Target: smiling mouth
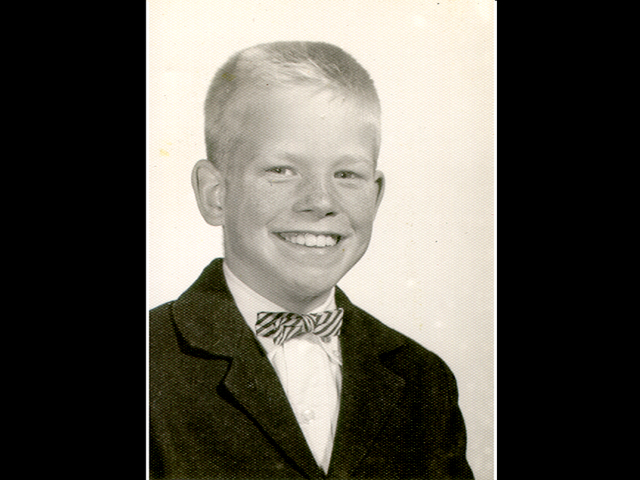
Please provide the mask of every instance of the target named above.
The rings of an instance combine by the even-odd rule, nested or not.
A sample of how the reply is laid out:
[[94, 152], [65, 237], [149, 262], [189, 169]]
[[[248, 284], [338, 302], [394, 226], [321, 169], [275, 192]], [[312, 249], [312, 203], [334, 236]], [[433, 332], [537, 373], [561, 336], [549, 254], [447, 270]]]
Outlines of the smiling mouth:
[[277, 234], [280, 238], [287, 242], [308, 247], [325, 248], [334, 246], [339, 243], [342, 237], [336, 234], [317, 234], [306, 232], [283, 232]]

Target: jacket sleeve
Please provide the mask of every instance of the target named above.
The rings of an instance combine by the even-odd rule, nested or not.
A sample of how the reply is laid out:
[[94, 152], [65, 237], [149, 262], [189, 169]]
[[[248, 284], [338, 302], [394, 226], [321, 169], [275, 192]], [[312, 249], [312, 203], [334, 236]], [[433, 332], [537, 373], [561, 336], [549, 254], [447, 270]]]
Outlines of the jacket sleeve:
[[449, 368], [442, 362], [445, 373], [447, 394], [440, 426], [442, 430], [441, 435], [438, 435], [439, 441], [429, 462], [429, 470], [433, 478], [445, 480], [474, 480], [473, 474], [466, 458], [466, 430], [462, 414], [458, 404], [458, 392], [455, 377]]
[[149, 452], [150, 472], [150, 478], [154, 480], [166, 478], [165, 477], [164, 461], [162, 457], [162, 453], [155, 435], [153, 424], [150, 427]]

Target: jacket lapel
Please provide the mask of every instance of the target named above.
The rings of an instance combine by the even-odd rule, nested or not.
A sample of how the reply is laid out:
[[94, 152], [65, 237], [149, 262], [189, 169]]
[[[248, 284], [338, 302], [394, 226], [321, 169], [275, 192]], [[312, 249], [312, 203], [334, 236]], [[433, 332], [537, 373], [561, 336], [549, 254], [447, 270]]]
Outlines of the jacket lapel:
[[402, 337], [390, 334], [387, 330], [378, 329], [375, 323], [365, 318], [366, 314], [351, 304], [342, 291], [337, 288], [336, 299], [337, 305], [345, 309], [345, 314], [341, 337], [341, 346], [343, 358], [343, 378], [339, 419], [329, 472], [330, 477], [349, 478], [370, 447], [388, 415], [389, 410], [395, 405], [401, 393], [405, 383], [404, 379], [389, 371], [381, 362], [381, 355], [397, 348], [403, 344]]
[[321, 478], [325, 476], [316, 463], [311, 453], [277, 376], [271, 364], [265, 355], [257, 354], [258, 346], [254, 339], [246, 336], [241, 339], [239, 354], [235, 356], [230, 369], [224, 381], [224, 385], [227, 389], [252, 418], [259, 424], [261, 429], [272, 439], [289, 459], [298, 466], [301, 470], [312, 478]]
[[286, 457], [306, 476], [313, 478], [323, 478], [324, 474], [314, 460], [273, 367], [260, 348], [237, 308], [223, 278], [222, 259], [217, 259], [205, 269], [199, 279], [174, 304], [174, 318], [183, 338], [194, 348], [215, 356], [228, 357], [231, 366], [221, 384], [233, 397], [241, 411], [252, 419]]

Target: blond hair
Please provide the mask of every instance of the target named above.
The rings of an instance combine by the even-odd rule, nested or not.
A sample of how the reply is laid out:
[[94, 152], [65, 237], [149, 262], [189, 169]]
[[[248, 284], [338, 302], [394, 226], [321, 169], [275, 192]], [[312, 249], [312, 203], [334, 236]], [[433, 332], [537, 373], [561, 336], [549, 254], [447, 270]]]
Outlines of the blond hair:
[[366, 70], [351, 56], [336, 46], [321, 42], [275, 42], [250, 47], [235, 54], [219, 69], [212, 81], [205, 103], [205, 138], [208, 159], [218, 167], [225, 163], [241, 133], [243, 115], [254, 96], [277, 87], [306, 85], [332, 89], [363, 103], [373, 115], [377, 133], [374, 156], [377, 160], [380, 143], [380, 102], [372, 80]]

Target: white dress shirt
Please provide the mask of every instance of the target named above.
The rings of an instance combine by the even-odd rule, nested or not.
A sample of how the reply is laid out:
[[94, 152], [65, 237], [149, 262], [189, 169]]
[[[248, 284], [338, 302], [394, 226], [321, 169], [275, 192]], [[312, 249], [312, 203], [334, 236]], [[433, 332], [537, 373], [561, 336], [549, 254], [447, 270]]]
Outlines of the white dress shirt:
[[[342, 378], [341, 373], [342, 362], [338, 337], [332, 337], [330, 342], [325, 343], [313, 334], [305, 334], [288, 340], [282, 345], [275, 345], [271, 338], [257, 336], [278, 376], [310, 449], [318, 465], [327, 473], [331, 457], [339, 409], [339, 402]], [[223, 262], [223, 269], [228, 287], [245, 321], [255, 334], [256, 330], [257, 313], [262, 311], [277, 312], [285, 310], [255, 292], [235, 276]], [[294, 313], [317, 313], [335, 309], [335, 286], [325, 303], [312, 311]]]

